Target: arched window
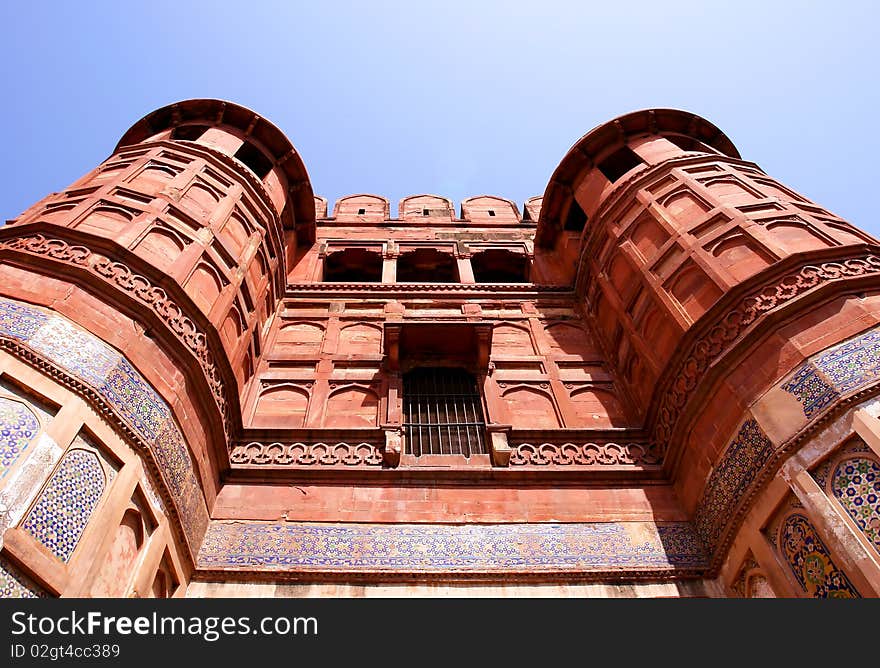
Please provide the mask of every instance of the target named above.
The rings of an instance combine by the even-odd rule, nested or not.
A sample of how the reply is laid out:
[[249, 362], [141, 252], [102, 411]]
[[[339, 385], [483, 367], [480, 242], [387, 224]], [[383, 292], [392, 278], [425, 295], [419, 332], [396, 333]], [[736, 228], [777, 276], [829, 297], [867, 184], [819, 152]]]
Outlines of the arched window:
[[404, 433], [407, 453], [415, 456], [432, 455], [462, 455], [467, 458], [474, 454], [487, 454], [485, 439], [485, 422], [480, 395], [475, 377], [463, 369], [442, 367], [418, 367], [403, 375], [403, 399]]

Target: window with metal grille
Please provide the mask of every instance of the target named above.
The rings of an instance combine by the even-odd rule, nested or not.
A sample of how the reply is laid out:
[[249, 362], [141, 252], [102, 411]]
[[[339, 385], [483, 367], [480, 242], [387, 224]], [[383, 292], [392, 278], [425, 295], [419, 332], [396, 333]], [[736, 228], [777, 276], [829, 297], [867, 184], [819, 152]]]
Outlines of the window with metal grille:
[[419, 367], [403, 375], [403, 400], [405, 445], [407, 454], [416, 456], [429, 455], [462, 455], [467, 458], [474, 454], [487, 454], [485, 442], [485, 422], [480, 395], [475, 377], [463, 369], [436, 367]]

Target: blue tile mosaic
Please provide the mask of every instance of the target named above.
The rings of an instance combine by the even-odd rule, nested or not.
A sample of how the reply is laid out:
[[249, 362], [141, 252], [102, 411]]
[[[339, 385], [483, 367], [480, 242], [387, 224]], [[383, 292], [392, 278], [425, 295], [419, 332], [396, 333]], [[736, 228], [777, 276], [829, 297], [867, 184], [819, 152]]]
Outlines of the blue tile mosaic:
[[118, 409], [124, 418], [139, 432], [149, 440], [153, 440], [157, 438], [163, 425], [170, 417], [170, 413], [164, 402], [127, 360], [122, 358], [109, 373], [103, 385], [99, 388], [99, 392]]
[[29, 305], [6, 299], [0, 298], [0, 332], [17, 339], [24, 341], [29, 340], [47, 320], [49, 315]]
[[841, 394], [846, 394], [859, 389], [872, 382], [876, 381], [880, 375], [880, 327], [855, 337], [824, 352], [813, 358], [813, 362], [817, 368], [821, 370]]
[[5, 559], [0, 559], [0, 599], [42, 598], [46, 596], [45, 592]]
[[211, 522], [199, 556], [199, 567], [204, 568], [370, 571], [431, 572], [583, 571], [622, 568], [656, 569], [683, 568], [705, 568], [706, 558], [691, 525], [684, 523], [654, 525], [639, 522], [636, 530], [624, 523], [466, 525], [408, 525], [227, 522]]
[[834, 563], [826, 547], [805, 514], [795, 513], [786, 518], [780, 530], [779, 547], [793, 574], [805, 592], [815, 598], [857, 598], [860, 596], [847, 577]]
[[773, 447], [771, 442], [761, 429], [756, 420], [750, 418], [745, 421], [710, 476], [695, 515], [695, 526], [700, 537], [708, 548], [713, 549], [717, 546], [723, 528], [736, 509], [741, 499], [772, 454]]
[[98, 338], [59, 315], [21, 302], [0, 298], [0, 335], [20, 340], [53, 362], [70, 375], [95, 388], [101, 395], [140, 435], [152, 450], [175, 501], [188, 542], [196, 549], [208, 522], [207, 511], [189, 451], [166, 403], [122, 355]]
[[839, 392], [826, 383], [812, 364], [807, 363], [802, 365], [790, 380], [781, 386], [783, 390], [795, 396], [802, 405], [803, 411], [806, 417], [810, 418], [822, 411], [841, 396]]
[[58, 365], [75, 374], [95, 387], [100, 387], [113, 367], [120, 361], [121, 355], [94, 336], [69, 322], [56, 317], [48, 320], [28, 341], [31, 348], [43, 354]]
[[880, 554], [880, 462], [871, 457], [851, 457], [842, 461], [837, 465], [831, 478], [831, 489], [835, 497], [878, 552]]
[[72, 554], [105, 488], [105, 477], [97, 456], [89, 451], [77, 449], [70, 451], [64, 456], [55, 472], [50, 478], [21, 526], [62, 561], [67, 562]]
[[39, 433], [40, 427], [39, 421], [32, 411], [22, 403], [0, 396], [0, 479], [4, 476], [13, 465], [21, 454]]
[[181, 435], [172, 421], [168, 421], [156, 439], [153, 450], [158, 464], [165, 474], [166, 481], [176, 497], [180, 497], [192, 475], [187, 475], [188, 469], [191, 464], [188, 452]]

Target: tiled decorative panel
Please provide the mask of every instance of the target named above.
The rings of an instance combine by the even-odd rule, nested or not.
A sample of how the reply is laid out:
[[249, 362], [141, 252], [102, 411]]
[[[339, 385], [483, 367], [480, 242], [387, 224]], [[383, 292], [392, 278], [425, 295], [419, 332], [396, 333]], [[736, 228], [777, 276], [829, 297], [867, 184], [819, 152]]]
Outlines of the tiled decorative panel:
[[846, 576], [834, 563], [827, 549], [807, 517], [800, 513], [793, 513], [783, 521], [779, 534], [779, 549], [796, 579], [807, 594], [815, 598], [858, 598], [859, 595]]
[[773, 453], [773, 445], [755, 420], [751, 418], [745, 421], [710, 476], [695, 515], [695, 526], [702, 540], [709, 549], [714, 549], [720, 538], [724, 525], [734, 512], [743, 496], [757, 475]]
[[732, 590], [740, 597], [744, 598], [748, 597], [747, 585], [746, 581], [750, 571], [760, 568], [750, 551], [740, 567], [739, 572], [736, 578], [730, 585]]
[[581, 572], [619, 569], [664, 570], [679, 568], [705, 569], [706, 559], [698, 539], [689, 524], [612, 523], [563, 524], [445, 525], [402, 525], [227, 522], [214, 521], [209, 527], [198, 561], [199, 568], [304, 572], [374, 572], [380, 570], [393, 573], [518, 572]]
[[831, 490], [840, 503], [878, 552], [880, 552], [880, 463], [873, 458], [865, 457], [853, 457], [841, 461], [836, 467], [830, 481]]
[[73, 449], [66, 454], [49, 480], [23, 523], [22, 527], [60, 559], [66, 563], [74, 550], [105, 488], [105, 476], [97, 455], [87, 450]]
[[815, 364], [826, 376], [837, 390], [844, 394], [854, 391], [876, 380], [880, 374], [880, 329], [874, 329], [835, 346], [813, 358]]
[[820, 412], [840, 397], [840, 393], [827, 384], [813, 365], [808, 363], [800, 367], [795, 374], [787, 383], [783, 384], [782, 389], [795, 396], [802, 405], [805, 416], [809, 418]]
[[880, 329], [874, 329], [845, 341], [811, 357], [808, 361], [801, 365], [789, 381], [782, 385], [782, 389], [794, 395], [803, 406], [805, 416], [811, 418], [820, 413], [840, 397], [859, 390], [880, 379]]
[[127, 360], [122, 359], [110, 370], [100, 388], [101, 394], [122, 413], [123, 417], [142, 434], [152, 441], [158, 436], [163, 425], [170, 417], [170, 413], [164, 402]]
[[207, 509], [195, 471], [195, 467], [182, 435], [166, 403], [123, 356], [98, 338], [59, 315], [21, 302], [0, 297], [0, 337], [22, 342], [70, 375], [94, 389], [127, 425], [134, 429], [154, 454], [173, 498], [190, 547], [197, 549], [208, 522]]
[[32, 411], [22, 403], [8, 398], [0, 397], [0, 478], [2, 478], [37, 435], [40, 429], [39, 421]]
[[80, 377], [97, 387], [101, 385], [109, 372], [120, 360], [120, 354], [92, 335], [67, 321], [56, 317], [49, 319], [28, 341], [31, 348], [50, 357], [64, 368], [73, 371]]
[[49, 318], [47, 314], [29, 305], [5, 299], [0, 299], [0, 331], [20, 340], [28, 340], [37, 333], [41, 326], [45, 324]]
[[26, 577], [15, 567], [4, 559], [0, 559], [0, 599], [31, 598], [41, 598], [47, 595], [43, 591]]

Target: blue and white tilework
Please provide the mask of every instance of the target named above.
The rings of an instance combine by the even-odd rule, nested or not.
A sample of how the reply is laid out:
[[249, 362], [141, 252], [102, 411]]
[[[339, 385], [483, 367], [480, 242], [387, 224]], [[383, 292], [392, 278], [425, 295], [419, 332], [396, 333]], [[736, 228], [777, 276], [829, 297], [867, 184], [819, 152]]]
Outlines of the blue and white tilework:
[[64, 368], [73, 371], [80, 377], [95, 386], [100, 386], [110, 371], [120, 360], [120, 354], [95, 337], [69, 322], [58, 318], [50, 318], [28, 341], [29, 347], [47, 356]]
[[140, 435], [154, 454], [173, 497], [189, 544], [195, 550], [201, 542], [202, 534], [208, 522], [207, 510], [190, 453], [166, 403], [124, 356], [95, 336], [58, 314], [27, 304], [0, 297], [0, 337], [17, 340], [39, 353], [69, 374], [95, 389], [124, 421]]
[[852, 393], [880, 380], [880, 329], [874, 329], [832, 347], [816, 355], [799, 367], [791, 379], [782, 385], [782, 389], [795, 396], [802, 405], [806, 417], [813, 418], [842, 396]]
[[803, 411], [806, 417], [811, 418], [840, 398], [841, 394], [828, 384], [812, 364], [806, 364], [801, 366], [792, 378], [786, 383], [781, 386], [783, 390], [793, 395], [802, 405]]
[[695, 527], [705, 545], [713, 550], [720, 539], [723, 528], [736, 509], [741, 499], [765, 464], [773, 453], [773, 445], [755, 420], [751, 418], [745, 421], [710, 476], [695, 515]]
[[0, 478], [2, 478], [15, 463], [17, 459], [38, 434], [40, 429], [39, 421], [32, 411], [22, 403], [5, 397], [0, 397]]
[[880, 375], [880, 329], [875, 329], [862, 334], [819, 354], [813, 358], [817, 368], [821, 370], [839, 392], [846, 394], [859, 389], [877, 380]]
[[46, 485], [21, 526], [65, 563], [69, 560], [103, 493], [106, 483], [105, 476], [97, 455], [87, 450], [75, 449], [67, 453]]
[[127, 360], [123, 358], [110, 370], [99, 390], [102, 395], [121, 412], [123, 417], [139, 432], [151, 440], [156, 439], [163, 425], [170, 417], [170, 413], [164, 402]]
[[5, 299], [0, 299], [0, 332], [20, 340], [29, 340], [49, 318], [47, 314], [29, 305]]
[[329, 524], [301, 523], [214, 522], [209, 528], [198, 560], [199, 568], [292, 571], [374, 572], [378, 569], [388, 572], [582, 572], [612, 569], [645, 569], [706, 568], [706, 559], [699, 541], [689, 523], [653, 524], [647, 523], [601, 523], [571, 524], [433, 525]]
[[33, 598], [42, 598], [47, 595], [36, 585], [27, 578], [15, 567], [4, 559], [0, 559], [0, 599]]

